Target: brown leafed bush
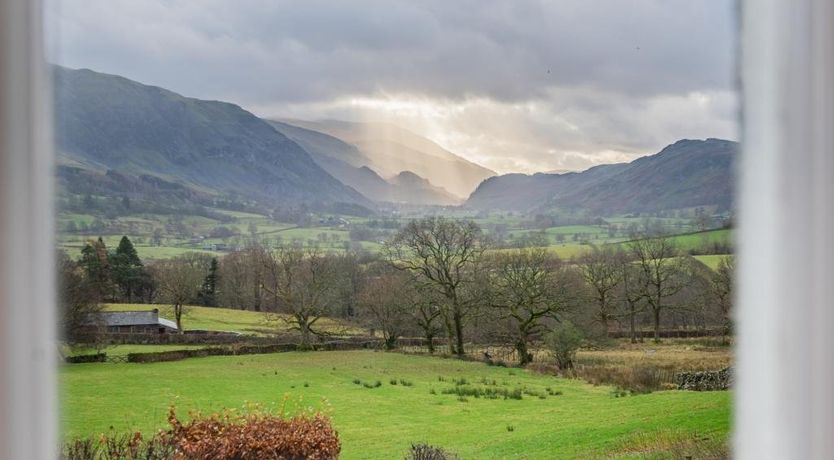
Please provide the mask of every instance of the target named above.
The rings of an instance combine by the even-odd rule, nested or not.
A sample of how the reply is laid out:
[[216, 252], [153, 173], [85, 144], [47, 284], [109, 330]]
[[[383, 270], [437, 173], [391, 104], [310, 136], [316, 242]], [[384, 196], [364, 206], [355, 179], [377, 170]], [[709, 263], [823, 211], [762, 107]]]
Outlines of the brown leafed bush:
[[321, 414], [303, 415], [287, 418], [256, 412], [242, 415], [235, 415], [229, 412], [208, 417], [197, 416], [185, 424], [181, 423], [172, 410], [169, 416], [170, 434], [179, 454], [176, 458], [188, 459], [247, 460], [251, 459], [282, 460], [326, 460], [338, 458], [341, 447], [337, 432], [333, 428], [328, 418]]
[[341, 447], [338, 435], [327, 417], [319, 413], [303, 414], [291, 418], [255, 411], [239, 414], [229, 411], [208, 416], [193, 413], [190, 421], [182, 423], [172, 407], [168, 419], [171, 428], [145, 440], [141, 434], [101, 436], [98, 440], [80, 439], [67, 443], [62, 450], [62, 458], [66, 460], [204, 460], [329, 460], [338, 458]]

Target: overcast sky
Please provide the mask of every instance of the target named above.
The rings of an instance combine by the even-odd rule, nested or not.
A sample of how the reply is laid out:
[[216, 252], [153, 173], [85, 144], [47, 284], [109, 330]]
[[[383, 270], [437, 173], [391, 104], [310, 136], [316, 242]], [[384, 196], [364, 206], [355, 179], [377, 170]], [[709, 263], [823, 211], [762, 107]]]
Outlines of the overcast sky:
[[584, 169], [595, 164], [629, 160], [653, 152], [681, 138], [737, 138], [737, 96], [735, 92], [736, 31], [733, 0], [578, 0], [574, 1], [482, 0], [277, 1], [257, 0], [49, 0], [51, 60], [67, 66], [113, 73], [194, 97], [234, 102], [261, 116], [312, 119], [327, 118], [394, 122], [428, 137], [460, 155], [502, 173]]

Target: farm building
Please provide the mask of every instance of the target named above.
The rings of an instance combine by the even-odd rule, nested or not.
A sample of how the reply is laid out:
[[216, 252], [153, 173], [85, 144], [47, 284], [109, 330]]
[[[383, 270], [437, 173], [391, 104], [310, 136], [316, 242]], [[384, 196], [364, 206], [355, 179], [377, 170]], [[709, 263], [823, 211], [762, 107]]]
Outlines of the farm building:
[[178, 332], [178, 329], [175, 322], [160, 317], [158, 309], [154, 309], [149, 311], [134, 311], [102, 312], [91, 316], [85, 323], [84, 328], [106, 328], [106, 332], [111, 333], [139, 333], [143, 334], [154, 333], [162, 334]]

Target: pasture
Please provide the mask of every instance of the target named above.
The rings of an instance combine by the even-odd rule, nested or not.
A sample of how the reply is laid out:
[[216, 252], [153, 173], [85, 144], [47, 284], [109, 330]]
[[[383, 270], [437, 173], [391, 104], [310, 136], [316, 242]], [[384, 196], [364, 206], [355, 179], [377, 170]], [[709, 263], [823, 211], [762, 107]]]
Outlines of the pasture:
[[720, 263], [722, 259], [728, 257], [728, 255], [698, 255], [693, 257], [708, 267], [713, 270], [717, 270]]
[[[109, 248], [114, 249], [123, 234], [130, 237], [142, 259], [147, 260], [172, 258], [188, 252], [199, 252], [222, 256], [226, 252], [206, 249], [212, 244], [223, 244], [228, 248], [241, 247], [253, 236], [268, 246], [289, 245], [314, 246], [326, 251], [342, 252], [346, 246], [378, 253], [381, 248], [379, 242], [387, 238], [393, 230], [376, 228], [381, 233], [359, 241], [351, 241], [350, 226], [368, 225], [370, 218], [331, 214], [317, 214], [301, 227], [298, 223], [276, 221], [264, 215], [217, 209], [209, 209], [215, 214], [228, 216], [229, 221], [194, 215], [173, 216], [153, 214], [139, 214], [116, 217], [109, 219], [90, 214], [58, 213], [58, 225], [60, 236], [59, 246], [75, 258], [87, 241], [101, 235]], [[716, 230], [692, 233], [695, 229], [689, 219], [680, 218], [608, 217], [604, 225], [564, 225], [545, 228], [542, 236], [540, 230], [532, 230], [523, 217], [505, 213], [492, 213], [473, 218], [489, 234], [497, 224], [505, 226], [507, 234], [506, 242], [510, 247], [534, 235], [540, 243], [543, 237], [547, 248], [564, 259], [580, 256], [589, 250], [590, 245], [618, 244], [628, 239], [627, 226], [643, 224], [649, 220], [671, 234], [680, 234], [674, 240], [683, 251], [700, 251], [708, 245], [731, 242], [732, 230]], [[220, 237], [210, 235], [221, 227], [233, 232], [234, 236]], [[471, 212], [447, 210], [450, 217], [472, 217]], [[418, 215], [410, 216], [400, 215], [389, 218], [401, 224]], [[608, 223], [617, 226], [615, 234], [609, 233]], [[153, 235], [157, 232], [161, 232], [158, 238]]]
[[[279, 334], [290, 332], [290, 326], [284, 319], [286, 315], [222, 308], [194, 306], [186, 306], [183, 314], [182, 323], [184, 330], [201, 330], [235, 332], [247, 335], [261, 336]], [[105, 309], [109, 311], [145, 311], [158, 308], [162, 317], [173, 320], [174, 317], [168, 306], [152, 304], [106, 304]], [[363, 332], [352, 326], [348, 326], [330, 318], [323, 318], [316, 324], [320, 329], [330, 333], [341, 335], [353, 335]]]
[[[175, 404], [180, 415], [196, 409], [206, 413], [255, 403], [277, 411], [284, 405], [290, 412], [310, 407], [329, 413], [343, 442], [343, 459], [401, 459], [411, 442], [426, 442], [452, 450], [465, 459], [525, 458], [530, 459], [574, 458], [644, 458], [672, 450], [689, 455], [724, 450], [730, 427], [731, 393], [664, 391], [623, 397], [609, 386], [594, 386], [580, 380], [564, 379], [520, 369], [487, 366], [483, 363], [370, 351], [337, 352], [306, 352], [203, 358], [152, 364], [80, 364], [64, 366], [60, 372], [64, 438], [93, 435], [113, 430], [117, 432], [140, 430], [147, 433], [164, 426], [169, 405]], [[518, 394], [521, 399], [474, 397], [471, 393]]]

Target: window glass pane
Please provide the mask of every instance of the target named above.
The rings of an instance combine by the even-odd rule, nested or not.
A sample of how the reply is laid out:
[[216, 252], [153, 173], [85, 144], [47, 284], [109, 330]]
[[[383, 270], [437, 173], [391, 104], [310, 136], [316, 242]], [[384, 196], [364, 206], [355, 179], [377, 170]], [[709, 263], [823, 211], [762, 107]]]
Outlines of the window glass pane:
[[[728, 0], [709, 2], [290, 2], [53, 0], [47, 3], [47, 43], [53, 84], [61, 346], [61, 443], [69, 459], [106, 441], [116, 448], [231, 455], [225, 436], [260, 442], [258, 454], [362, 458], [655, 458], [723, 458], [729, 455], [733, 353], [735, 174], [739, 153], [735, 2]], [[316, 442], [292, 451], [298, 433]]]

